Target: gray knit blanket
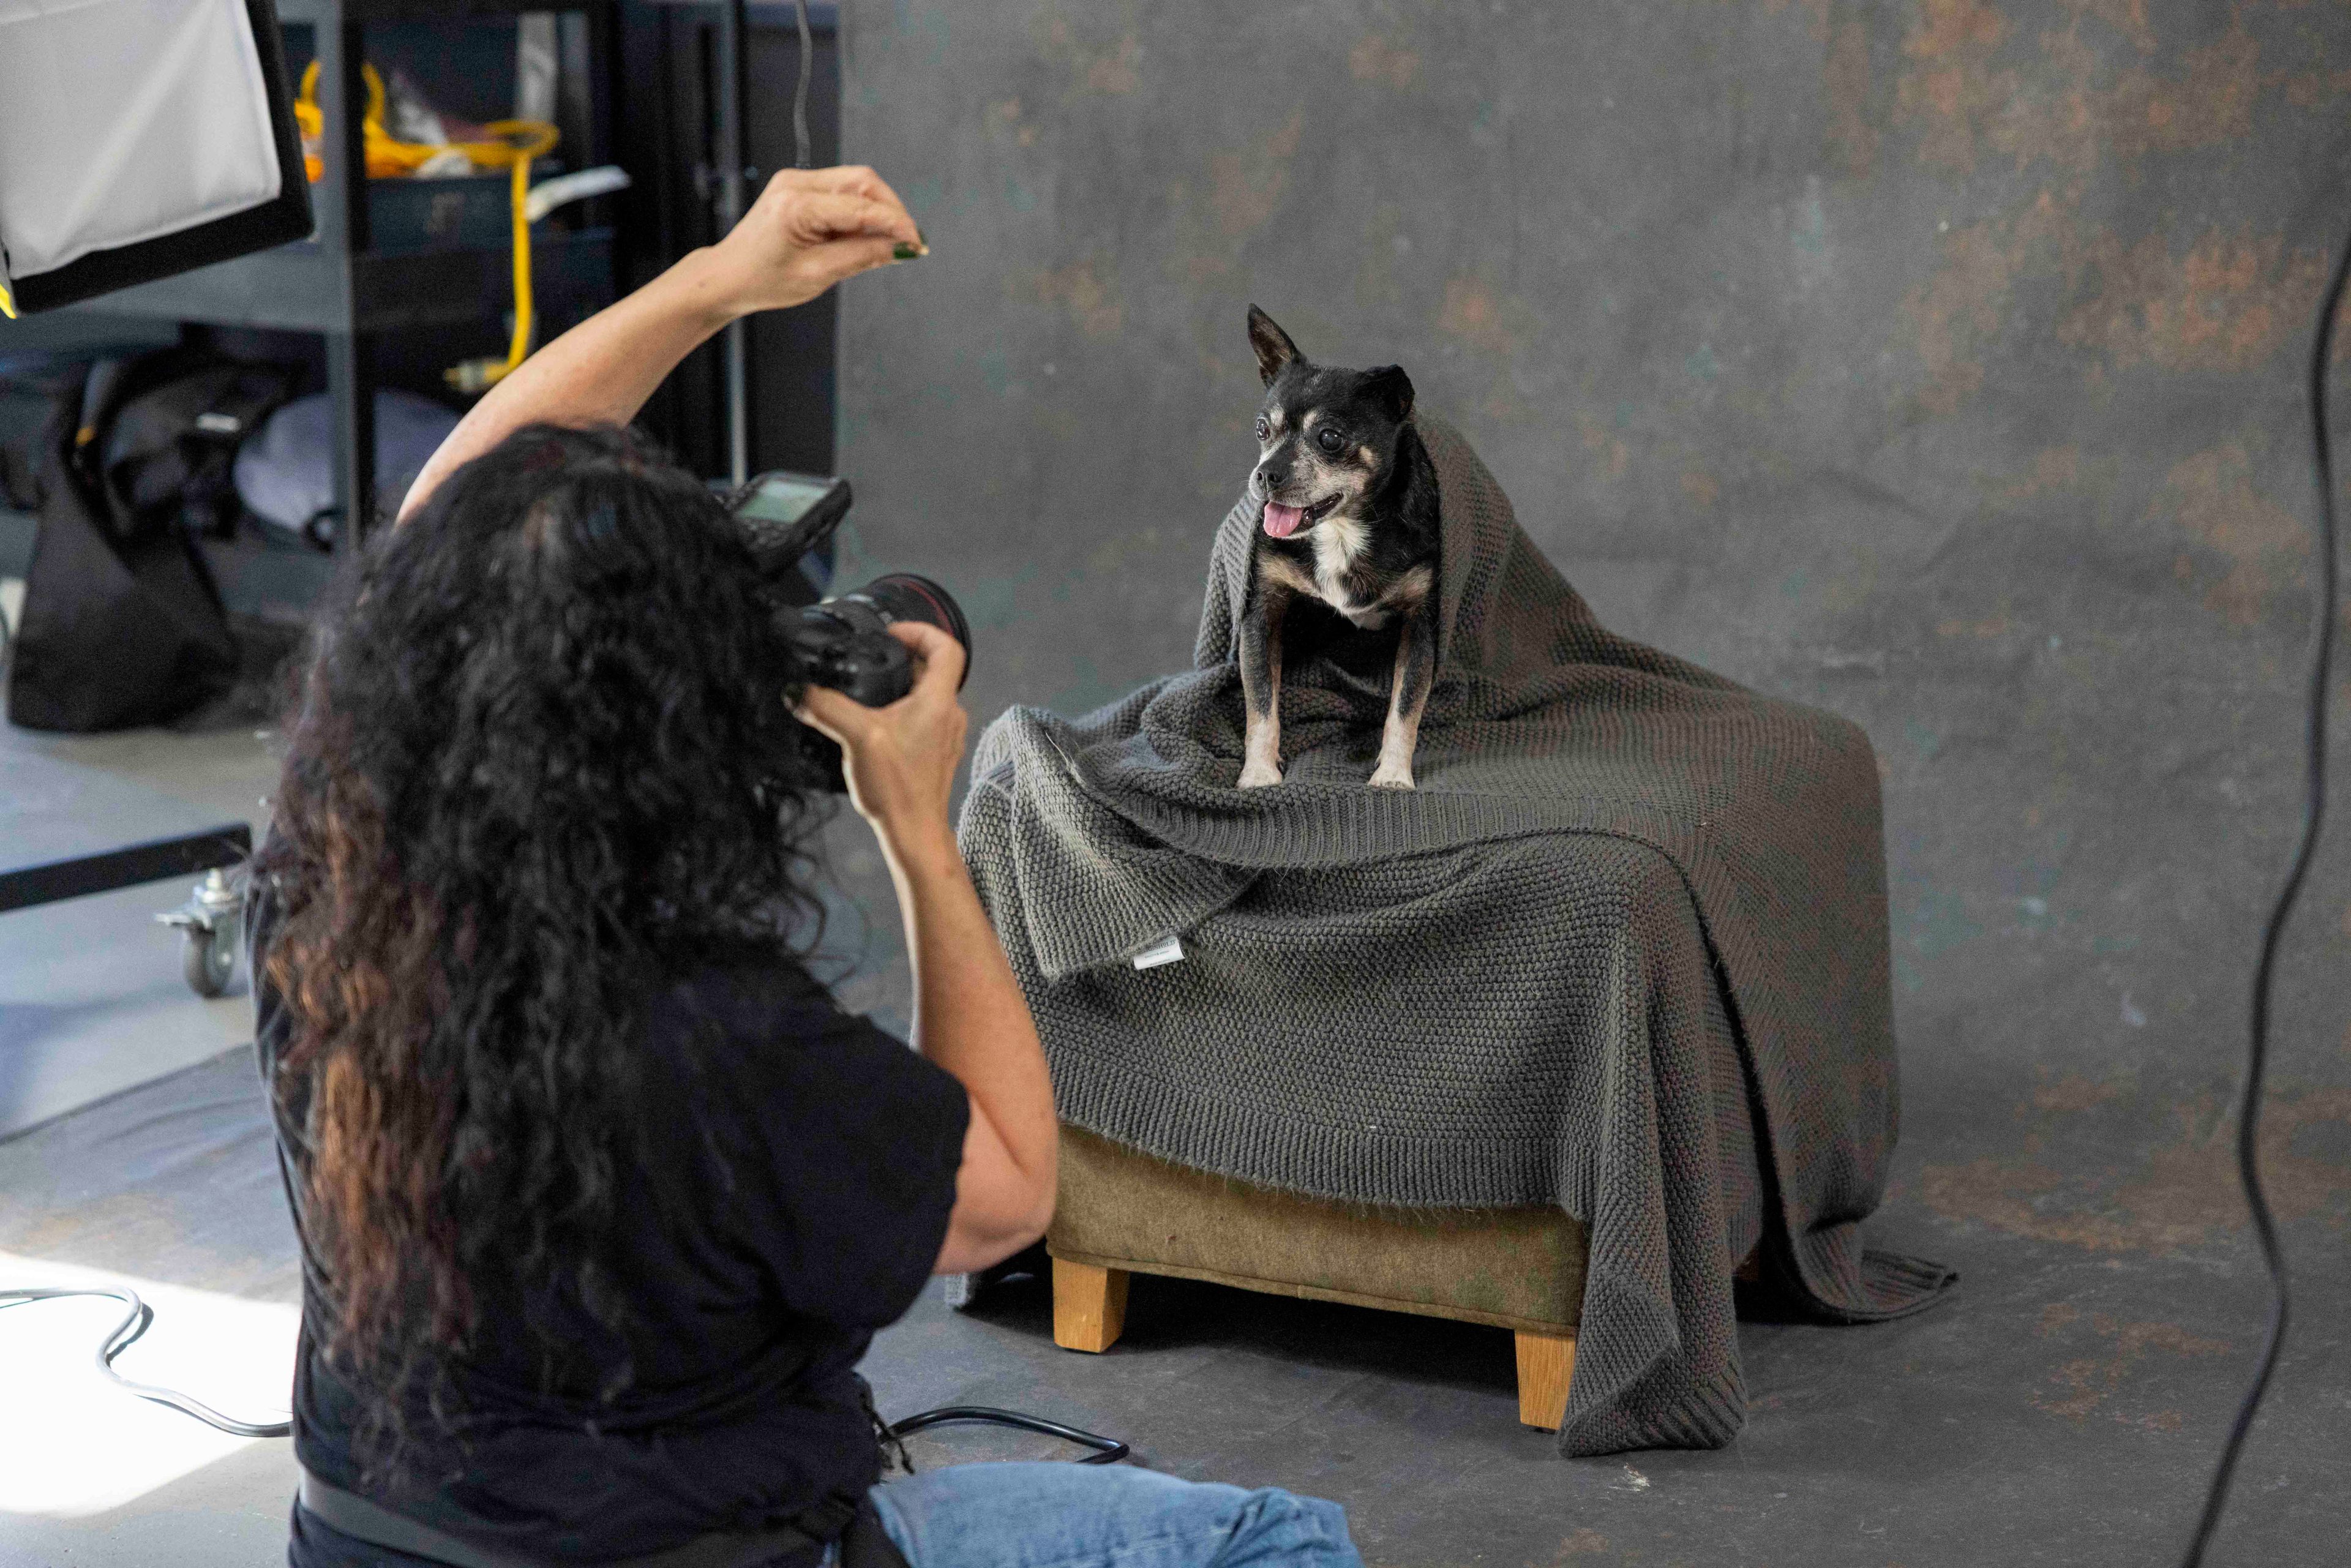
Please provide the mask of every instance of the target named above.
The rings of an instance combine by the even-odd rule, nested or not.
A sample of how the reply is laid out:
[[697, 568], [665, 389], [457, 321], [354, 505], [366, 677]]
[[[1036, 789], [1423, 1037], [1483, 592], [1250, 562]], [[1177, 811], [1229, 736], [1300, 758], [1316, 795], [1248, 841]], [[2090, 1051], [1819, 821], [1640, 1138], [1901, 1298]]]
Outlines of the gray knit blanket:
[[[1839, 716], [1771, 698], [1608, 632], [1519, 527], [1499, 486], [1457, 431], [1423, 413], [1415, 420], [1438, 471], [1442, 512], [1437, 679], [1422, 723], [1413, 792], [1367, 788], [1387, 698], [1388, 655], [1373, 633], [1339, 632], [1328, 656], [1289, 664], [1281, 695], [1285, 782], [1238, 790], [1244, 712], [1235, 652], [1256, 507], [1238, 503], [1217, 535], [1194, 666], [1079, 719], [1016, 706], [982, 735], [959, 827], [963, 850], [1038, 1020], [1065, 1121], [1172, 1161], [1315, 1197], [1426, 1208], [1558, 1205], [1588, 1227], [1591, 1254], [1562, 1452], [1724, 1445], [1744, 1424], [1719, 1127], [1753, 1113], [1775, 1274], [1829, 1320], [1879, 1321], [1931, 1304], [1954, 1279], [1939, 1266], [1864, 1248], [1859, 1227], [1882, 1197], [1898, 1118], [1878, 773], [1864, 733]], [[1722, 1106], [1708, 1060], [1708, 1011], [1734, 1031], [1751, 1104]], [[1174, 936], [1183, 958], [1139, 969], [1131, 959]]]

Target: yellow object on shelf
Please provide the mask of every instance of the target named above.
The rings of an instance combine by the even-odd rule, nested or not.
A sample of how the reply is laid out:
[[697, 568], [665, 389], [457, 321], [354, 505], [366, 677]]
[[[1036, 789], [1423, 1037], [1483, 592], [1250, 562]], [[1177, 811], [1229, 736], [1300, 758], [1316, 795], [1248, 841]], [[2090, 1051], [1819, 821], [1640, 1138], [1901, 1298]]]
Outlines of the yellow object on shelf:
[[[496, 120], [482, 128], [497, 140], [433, 144], [395, 140], [383, 127], [386, 94], [382, 78], [372, 65], [362, 63], [361, 70], [368, 95], [362, 131], [366, 172], [370, 178], [409, 177], [428, 162], [453, 150], [462, 153], [479, 168], [510, 168], [512, 181], [514, 329], [507, 357], [468, 360], [445, 371], [444, 379], [458, 392], [480, 392], [509, 373], [529, 354], [534, 329], [530, 235], [527, 207], [531, 161], [550, 152], [560, 142], [558, 127], [544, 121], [519, 120]], [[316, 100], [320, 67], [314, 59], [304, 73], [294, 111], [305, 140], [323, 137], [323, 114]], [[313, 183], [323, 177], [323, 161], [306, 152], [306, 172]]]

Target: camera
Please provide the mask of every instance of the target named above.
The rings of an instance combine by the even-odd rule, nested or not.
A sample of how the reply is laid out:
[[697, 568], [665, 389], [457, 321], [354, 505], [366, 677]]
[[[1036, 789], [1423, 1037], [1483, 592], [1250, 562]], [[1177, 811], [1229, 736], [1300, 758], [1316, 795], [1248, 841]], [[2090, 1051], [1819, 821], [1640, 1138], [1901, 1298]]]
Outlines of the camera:
[[778, 471], [758, 476], [727, 501], [728, 507], [748, 529], [757, 570], [809, 681], [841, 692], [863, 706], [882, 707], [909, 693], [914, 679], [914, 656], [887, 629], [897, 622], [922, 622], [949, 632], [969, 654], [971, 633], [963, 610], [944, 587], [913, 573], [890, 573], [850, 592], [819, 599], [818, 575], [829, 575], [831, 537], [848, 512], [852, 495], [847, 481]]
[[906, 695], [914, 683], [914, 658], [908, 649], [886, 630], [902, 620], [925, 622], [950, 632], [968, 653], [970, 640], [967, 623], [958, 605], [942, 586], [915, 574], [895, 573], [880, 577], [859, 590], [791, 611], [790, 639], [810, 682], [835, 689], [867, 706], [883, 706]]

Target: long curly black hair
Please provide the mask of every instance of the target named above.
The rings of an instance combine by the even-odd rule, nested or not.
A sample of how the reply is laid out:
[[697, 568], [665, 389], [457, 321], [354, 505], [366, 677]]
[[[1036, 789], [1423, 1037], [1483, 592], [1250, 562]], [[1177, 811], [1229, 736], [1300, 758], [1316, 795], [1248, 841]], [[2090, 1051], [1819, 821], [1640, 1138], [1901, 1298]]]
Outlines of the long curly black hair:
[[361, 1448], [392, 1467], [418, 1396], [440, 1412], [454, 1391], [444, 1352], [463, 1355], [475, 1327], [470, 1281], [486, 1274], [550, 1284], [615, 1331], [626, 1316], [603, 1264], [646, 1005], [660, 985], [748, 942], [784, 951], [817, 915], [804, 847], [825, 800], [810, 736], [789, 712], [799, 669], [758, 583], [746, 529], [703, 486], [630, 431], [526, 428], [455, 472], [412, 517], [374, 539], [321, 620], [293, 715], [272, 835], [255, 868], [275, 886], [283, 918], [263, 967], [291, 1017], [277, 1083], [302, 1106], [308, 1148], [304, 1209], [335, 1308], [323, 1348], [369, 1397]]

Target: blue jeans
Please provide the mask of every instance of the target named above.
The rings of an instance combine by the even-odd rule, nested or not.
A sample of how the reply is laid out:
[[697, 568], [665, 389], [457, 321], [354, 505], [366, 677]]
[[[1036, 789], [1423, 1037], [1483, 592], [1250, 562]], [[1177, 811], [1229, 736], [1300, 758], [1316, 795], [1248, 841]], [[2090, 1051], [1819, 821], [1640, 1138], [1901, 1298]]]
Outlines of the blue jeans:
[[1228, 1485], [1192, 1482], [1125, 1466], [1096, 1467], [1063, 1462], [967, 1463], [880, 1485], [872, 1493], [885, 1531], [914, 1568], [1362, 1568], [1340, 1506], [1269, 1488], [1252, 1491]]

